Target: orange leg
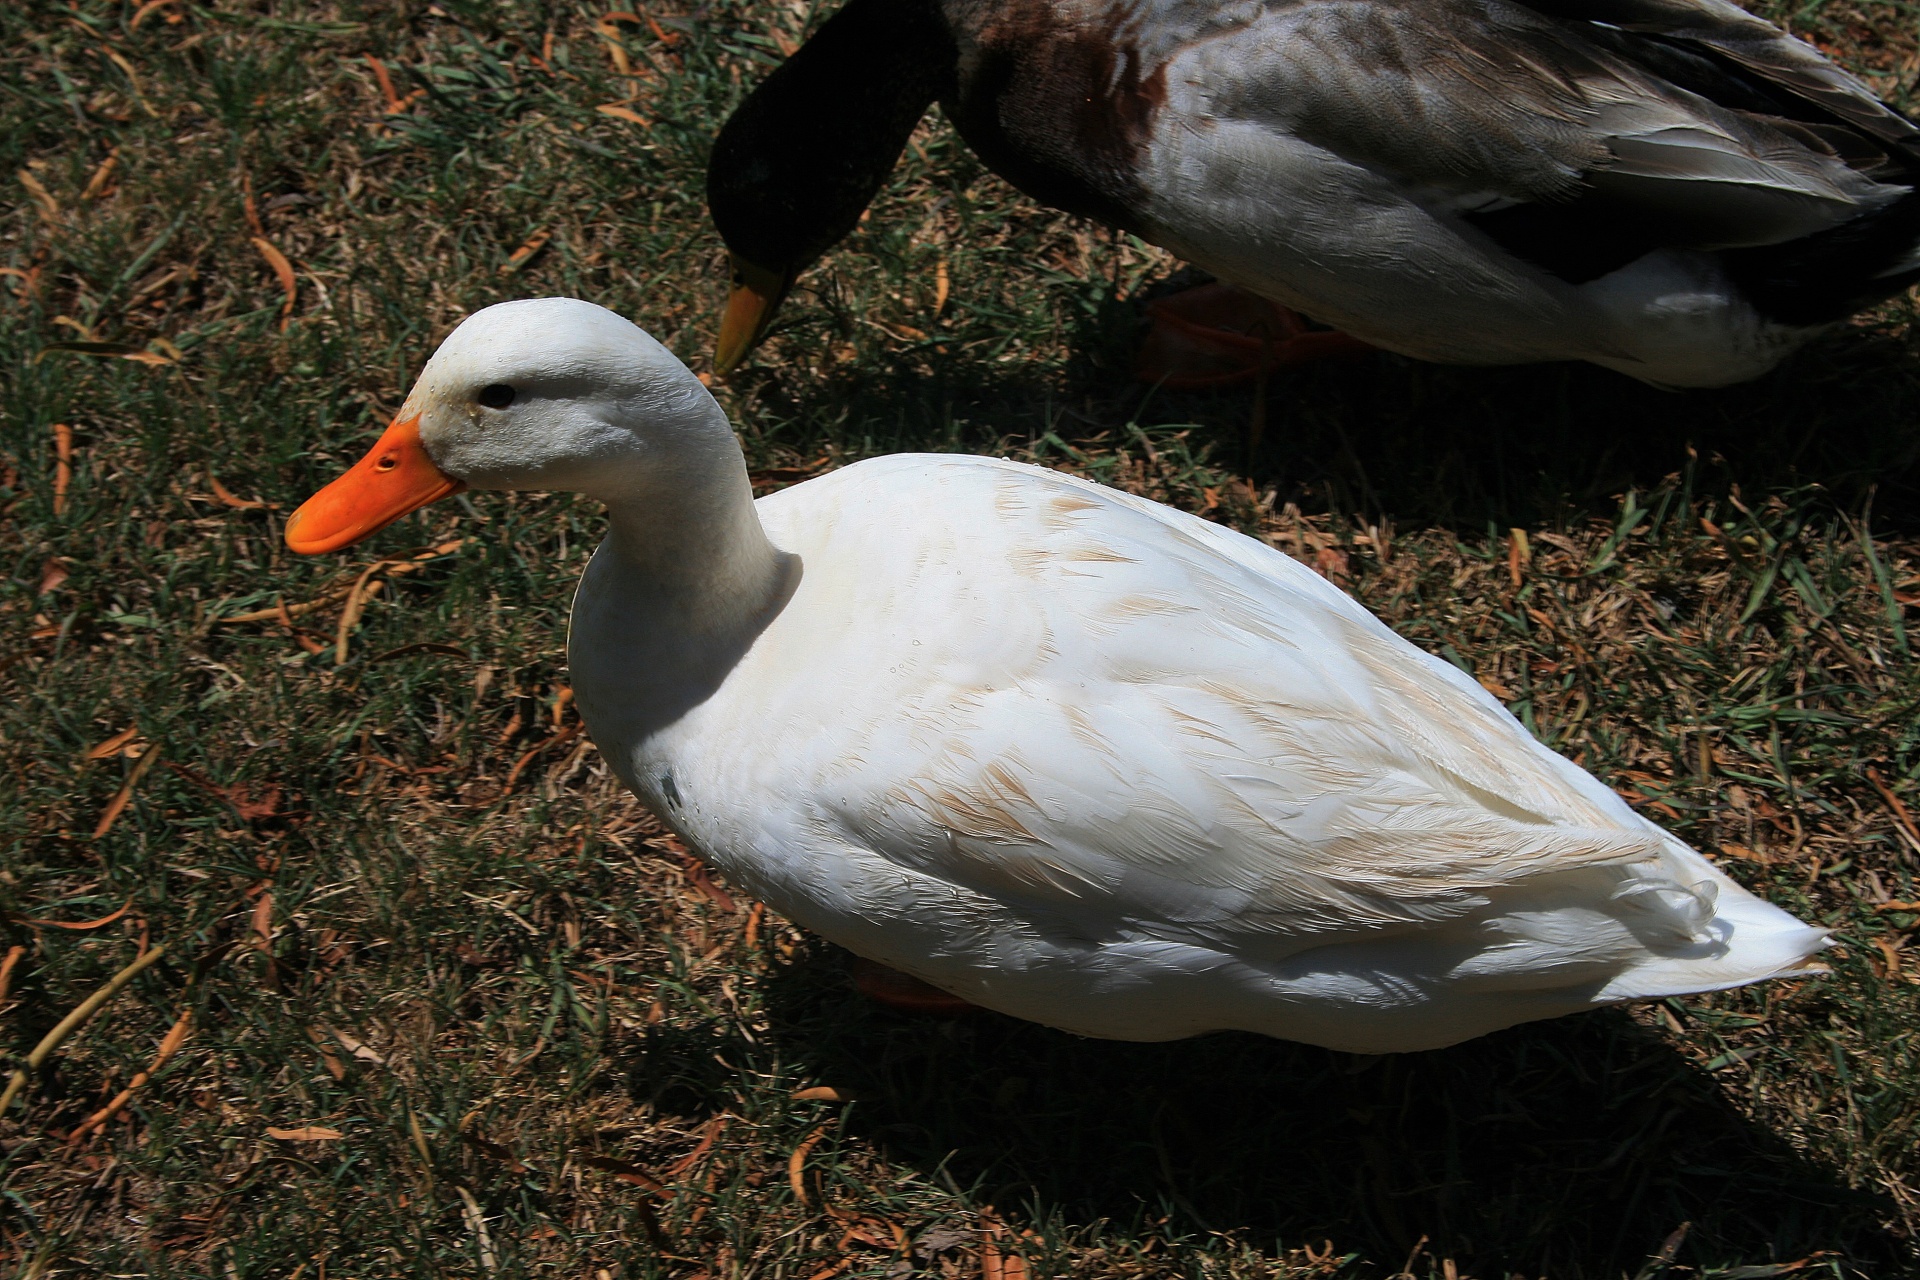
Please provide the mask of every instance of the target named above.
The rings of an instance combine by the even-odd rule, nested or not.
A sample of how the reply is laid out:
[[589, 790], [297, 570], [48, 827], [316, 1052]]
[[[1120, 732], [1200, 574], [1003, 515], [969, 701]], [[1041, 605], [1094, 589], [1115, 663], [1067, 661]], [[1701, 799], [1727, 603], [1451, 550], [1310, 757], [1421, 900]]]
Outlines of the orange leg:
[[978, 1011], [978, 1006], [904, 973], [856, 956], [849, 965], [856, 989], [869, 998], [885, 1006], [906, 1012], [925, 1013], [951, 1017]]
[[1152, 302], [1145, 309], [1153, 325], [1138, 355], [1136, 373], [1140, 379], [1178, 389], [1204, 388], [1251, 381], [1279, 367], [1323, 359], [1351, 357], [1377, 350], [1365, 342], [1342, 333], [1310, 329], [1298, 314], [1257, 295], [1215, 281]]

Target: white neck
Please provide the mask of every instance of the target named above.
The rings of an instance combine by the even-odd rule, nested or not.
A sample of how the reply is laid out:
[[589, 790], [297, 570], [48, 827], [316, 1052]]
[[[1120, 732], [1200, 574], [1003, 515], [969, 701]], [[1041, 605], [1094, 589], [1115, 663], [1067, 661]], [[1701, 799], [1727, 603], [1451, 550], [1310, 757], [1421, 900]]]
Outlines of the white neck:
[[[772, 545], [759, 521], [742, 453], [723, 412], [696, 383], [697, 396], [676, 397], [681, 423], [667, 435], [675, 442], [671, 457], [607, 459], [592, 478], [576, 487], [608, 506], [611, 530], [583, 576], [573, 615], [569, 648], [577, 692], [597, 741], [636, 743], [709, 696], [791, 595], [799, 579], [799, 560]], [[617, 692], [617, 697], [595, 697], [601, 689]]]
[[658, 609], [660, 622], [717, 641], [741, 625], [756, 625], [785, 577], [780, 554], [767, 537], [757, 515], [743, 456], [721, 409], [708, 397], [704, 403], [712, 421], [677, 436], [687, 447], [668, 464], [652, 463], [629, 474], [614, 473], [584, 491], [605, 501], [611, 522], [606, 552], [618, 561], [625, 588]]

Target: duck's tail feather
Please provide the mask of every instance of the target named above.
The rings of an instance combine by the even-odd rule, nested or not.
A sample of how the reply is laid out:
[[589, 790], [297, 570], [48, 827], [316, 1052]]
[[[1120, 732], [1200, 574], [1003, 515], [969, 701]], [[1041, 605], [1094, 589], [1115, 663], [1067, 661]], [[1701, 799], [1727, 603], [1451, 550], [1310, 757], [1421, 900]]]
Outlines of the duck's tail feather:
[[1781, 976], [1807, 976], [1826, 971], [1813, 958], [1829, 944], [1829, 930], [1808, 925], [1745, 890], [1688, 847], [1673, 842], [1659, 867], [1623, 881], [1614, 900], [1646, 920], [1646, 925], [1630, 924], [1650, 944], [1641, 958], [1617, 974], [1595, 997], [1598, 1002], [1656, 998], [1732, 988]]
[[1920, 282], [1920, 155], [1915, 156], [1910, 173], [1911, 191], [1875, 212], [1789, 243], [1723, 251], [1719, 256], [1729, 277], [1762, 316], [1781, 324], [1808, 328], [1835, 322]]

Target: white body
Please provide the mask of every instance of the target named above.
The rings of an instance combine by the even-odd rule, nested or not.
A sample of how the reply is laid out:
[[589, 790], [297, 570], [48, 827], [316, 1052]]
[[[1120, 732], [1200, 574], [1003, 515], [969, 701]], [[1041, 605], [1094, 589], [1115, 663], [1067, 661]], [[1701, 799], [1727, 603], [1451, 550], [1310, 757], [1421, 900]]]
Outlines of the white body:
[[[1233, 1027], [1365, 1053], [1426, 1048], [1611, 1001], [1729, 987], [1804, 968], [1825, 935], [1745, 892], [1699, 855], [1634, 814], [1606, 786], [1541, 745], [1472, 679], [1407, 643], [1309, 569], [1257, 541], [1163, 506], [1038, 468], [971, 456], [902, 455], [861, 463], [754, 502], [725, 416], [683, 366], [625, 321], [585, 304], [551, 300], [489, 308], [450, 337], [408, 402], [437, 465], [480, 487], [573, 487], [607, 500], [614, 530], [581, 579], [569, 649], [579, 707], [611, 767], [708, 861], [782, 913], [840, 944], [989, 1008], [1092, 1036], [1155, 1041]], [[499, 380], [527, 387], [511, 412], [492, 416], [443, 402]], [[491, 356], [518, 344], [526, 375]]]
[[814, 932], [981, 1005], [1090, 1036], [1157, 1041], [1233, 1027], [1365, 1053], [1425, 1048], [1615, 1000], [1732, 986], [1797, 966], [1823, 936], [1741, 890], [1697, 854], [1638, 817], [1602, 783], [1541, 745], [1473, 679], [1402, 640], [1326, 580], [1266, 545], [1188, 515], [1042, 469], [973, 457], [904, 455], [857, 464], [756, 503], [771, 542], [799, 560], [798, 587], [711, 696], [653, 733], [628, 728], [622, 711], [646, 677], [648, 619], [633, 612], [618, 547], [604, 544], [581, 582], [569, 646], [576, 692], [591, 731], [619, 776], [729, 878]]

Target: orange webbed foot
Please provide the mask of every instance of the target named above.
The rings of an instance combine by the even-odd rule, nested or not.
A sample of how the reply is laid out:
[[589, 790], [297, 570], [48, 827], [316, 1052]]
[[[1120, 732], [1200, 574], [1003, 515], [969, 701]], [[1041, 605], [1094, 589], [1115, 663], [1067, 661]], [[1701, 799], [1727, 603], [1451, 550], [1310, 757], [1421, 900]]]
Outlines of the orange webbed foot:
[[849, 966], [856, 989], [875, 1002], [900, 1011], [954, 1017], [979, 1011], [978, 1006], [909, 975], [860, 957], [854, 957]]
[[1177, 389], [1216, 387], [1253, 380], [1279, 367], [1326, 359], [1348, 358], [1377, 350], [1371, 345], [1341, 332], [1310, 329], [1303, 317], [1260, 296], [1221, 282], [1212, 282], [1152, 301], [1145, 309], [1152, 325], [1137, 357], [1136, 373], [1139, 379]]

